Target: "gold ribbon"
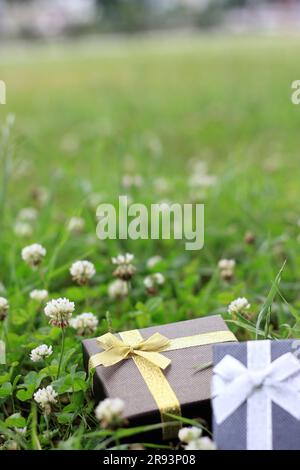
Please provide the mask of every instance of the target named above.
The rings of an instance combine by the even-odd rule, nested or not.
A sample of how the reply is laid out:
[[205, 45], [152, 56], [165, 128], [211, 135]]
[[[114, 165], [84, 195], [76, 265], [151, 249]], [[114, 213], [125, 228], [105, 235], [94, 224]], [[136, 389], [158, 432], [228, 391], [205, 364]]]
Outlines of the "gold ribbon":
[[122, 341], [110, 333], [108, 333], [96, 339], [97, 341], [104, 350], [104, 352], [99, 353], [91, 357], [89, 367], [96, 367], [99, 365], [106, 367], [114, 365], [121, 361], [130, 357], [139, 356], [144, 358], [153, 365], [165, 370], [172, 361], [167, 358], [158, 352], [164, 351], [169, 344], [169, 339], [159, 333], [155, 333], [149, 339], [145, 340], [139, 335], [134, 338], [130, 336], [129, 340]]
[[[181, 407], [176, 395], [162, 371], [167, 368], [172, 361], [160, 353], [164, 351], [169, 351], [223, 342], [236, 341], [235, 336], [229, 330], [197, 334], [192, 336], [182, 337], [170, 340], [159, 333], [154, 334], [145, 341], [138, 330], [132, 330], [125, 332], [119, 333], [121, 340], [109, 333], [97, 338], [97, 341], [104, 351], [96, 354], [91, 357], [89, 361], [89, 368], [94, 368], [101, 365], [108, 367], [118, 363], [126, 359], [132, 358], [139, 370], [160, 411], [162, 423], [166, 423], [172, 421], [166, 414], [172, 414], [176, 416], [181, 416]], [[176, 436], [181, 425], [177, 420], [174, 425], [167, 425], [163, 427], [163, 436], [164, 440], [170, 439]]]

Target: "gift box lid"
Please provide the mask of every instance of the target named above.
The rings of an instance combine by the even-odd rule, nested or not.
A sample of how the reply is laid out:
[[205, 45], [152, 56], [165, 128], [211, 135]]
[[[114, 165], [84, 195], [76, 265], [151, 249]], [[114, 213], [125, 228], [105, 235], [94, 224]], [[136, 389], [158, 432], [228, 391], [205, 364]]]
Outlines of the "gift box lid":
[[300, 381], [300, 363], [298, 359], [299, 341], [295, 340], [261, 340], [238, 343], [219, 344], [213, 346], [214, 366], [214, 374], [212, 382], [213, 408], [213, 436], [219, 450], [300, 450]]
[[[136, 424], [148, 422], [159, 422], [160, 416], [156, 403], [136, 365], [131, 358], [109, 367], [97, 366], [94, 377], [94, 395], [100, 400], [106, 397], [118, 397], [125, 401], [125, 417]], [[190, 347], [182, 349], [162, 352], [164, 356], [170, 359], [171, 363], [163, 372], [179, 400], [183, 415], [197, 417], [195, 413], [200, 412], [199, 406], [200, 402], [207, 402], [210, 398], [211, 367], [201, 371], [196, 370], [197, 366], [205, 364], [212, 363], [212, 344]], [[192, 336], [198, 334], [224, 331], [228, 333], [228, 328], [221, 316], [212, 316], [147, 328], [138, 330], [144, 339], [158, 332], [171, 340], [182, 337]], [[102, 351], [95, 338], [83, 341], [84, 362], [87, 369], [89, 359], [94, 355]], [[233, 333], [231, 340], [235, 340]]]

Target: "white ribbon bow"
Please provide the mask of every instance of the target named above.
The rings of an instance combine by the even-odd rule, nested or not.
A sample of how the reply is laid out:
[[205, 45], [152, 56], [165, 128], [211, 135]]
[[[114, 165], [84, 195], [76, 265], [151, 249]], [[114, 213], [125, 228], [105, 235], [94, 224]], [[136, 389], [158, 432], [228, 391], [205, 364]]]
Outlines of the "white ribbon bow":
[[226, 355], [214, 368], [213, 386], [212, 390], [214, 415], [217, 424], [221, 424], [247, 400], [247, 448], [261, 449], [272, 448], [272, 412], [271, 403], [274, 402], [295, 418], [300, 420], [300, 363], [294, 355], [290, 353], [285, 354], [271, 363], [270, 341], [261, 341], [247, 343], [248, 363], [248, 368], [232, 356]]

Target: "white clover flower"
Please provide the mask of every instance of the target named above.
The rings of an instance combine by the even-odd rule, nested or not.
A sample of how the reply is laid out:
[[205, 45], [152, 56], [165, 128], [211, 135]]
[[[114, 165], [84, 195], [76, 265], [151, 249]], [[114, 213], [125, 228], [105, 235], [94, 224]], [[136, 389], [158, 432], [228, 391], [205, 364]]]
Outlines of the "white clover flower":
[[94, 267], [93, 263], [92, 263], [88, 261], [85, 260], [81, 261], [77, 261], [73, 263], [70, 269], [70, 273], [72, 277], [72, 279], [78, 283], [79, 285], [83, 285], [88, 283], [88, 282], [96, 273], [95, 267]]
[[116, 265], [122, 265], [129, 264], [133, 261], [134, 257], [134, 255], [129, 253], [124, 254], [126, 255], [119, 254], [117, 257], [113, 257], [112, 259], [112, 263]]
[[14, 427], [14, 431], [18, 434], [21, 435], [25, 435], [27, 431], [27, 426], [26, 426], [22, 428]]
[[135, 175], [134, 178], [134, 185], [137, 187], [141, 187], [143, 184], [143, 177], [140, 175]]
[[149, 276], [145, 277], [143, 282], [145, 287], [148, 289], [153, 287], [154, 283], [153, 279], [152, 281], [152, 276]]
[[200, 159], [200, 157], [199, 156], [195, 156], [191, 158], [190, 158], [188, 162], [188, 166], [191, 172], [194, 173], [206, 174], [208, 170], [208, 165], [206, 160]]
[[122, 186], [127, 189], [134, 187], [139, 188], [141, 187], [143, 183], [143, 179], [141, 175], [124, 175], [122, 179]]
[[119, 425], [122, 421], [125, 404], [122, 399], [116, 398], [107, 398], [99, 403], [95, 410], [95, 414], [96, 418], [100, 421], [103, 427], [114, 427]]
[[230, 313], [232, 315], [240, 313], [243, 313], [244, 311], [249, 309], [251, 305], [250, 304], [246, 298], [244, 297], [240, 298], [240, 297], [232, 301], [228, 307], [228, 313]]
[[189, 179], [188, 183], [191, 188], [200, 187], [205, 188], [210, 187], [216, 184], [217, 180], [216, 176], [208, 174], [207, 162], [202, 160], [192, 159], [189, 163], [190, 168], [192, 173]]
[[205, 450], [209, 451], [216, 450], [216, 446], [214, 442], [208, 437], [204, 437], [197, 439], [190, 442], [185, 446], [185, 450], [193, 450], [191, 451], [198, 450]]
[[79, 217], [72, 217], [69, 221], [67, 226], [68, 230], [71, 234], [76, 234], [74, 235], [81, 234], [83, 231], [85, 226], [85, 222], [83, 218]]
[[22, 258], [28, 265], [34, 269], [38, 267], [41, 263], [46, 254], [46, 249], [41, 245], [36, 243], [23, 248], [22, 253]]
[[155, 273], [148, 276], [144, 279], [144, 284], [149, 294], [156, 294], [157, 292], [157, 288], [165, 283], [165, 279], [163, 275], [160, 273]]
[[165, 193], [170, 189], [170, 185], [168, 181], [163, 177], [159, 177], [154, 180], [154, 187], [156, 192], [161, 193]]
[[36, 301], [41, 302], [42, 302], [47, 299], [49, 294], [47, 290], [45, 289], [37, 290], [39, 289], [35, 289], [30, 292], [30, 298]]
[[49, 347], [45, 344], [43, 344], [32, 350], [30, 354], [30, 358], [33, 362], [37, 362], [43, 360], [48, 357], [53, 353], [53, 350], [51, 344]]
[[232, 270], [234, 269], [236, 264], [235, 260], [231, 259], [221, 259], [218, 264], [219, 269], [222, 270]]
[[3, 321], [6, 317], [8, 313], [9, 307], [9, 303], [7, 299], [3, 297], [0, 297], [0, 321]]
[[122, 279], [117, 279], [115, 280], [109, 284], [108, 289], [108, 294], [111, 299], [122, 299], [128, 296], [128, 287], [127, 282], [120, 280]]
[[189, 197], [191, 200], [191, 201], [195, 203], [206, 200], [207, 198], [207, 194], [203, 188], [193, 188], [189, 193]]
[[34, 399], [40, 406], [45, 412], [46, 414], [50, 414], [51, 412], [51, 405], [53, 405], [57, 403], [56, 396], [57, 398], [57, 394], [51, 385], [50, 385], [45, 388], [41, 388], [37, 390], [37, 392], [33, 394]]
[[204, 174], [198, 174], [196, 173], [191, 176], [189, 180], [189, 186], [192, 187], [210, 187], [215, 185], [217, 181], [217, 180], [216, 176], [212, 175]]
[[129, 253], [127, 253], [124, 255], [119, 254], [117, 257], [112, 257], [112, 263], [116, 265], [117, 265], [117, 267], [113, 274], [116, 277], [124, 281], [128, 281], [132, 278], [136, 271], [136, 268], [130, 263], [134, 260], [134, 255]]
[[36, 208], [31, 207], [27, 207], [20, 210], [18, 214], [17, 219], [21, 221], [34, 222], [37, 220], [38, 216], [38, 212]]
[[235, 260], [231, 259], [221, 259], [218, 264], [219, 272], [220, 270], [220, 275], [224, 280], [229, 281], [233, 278], [234, 274], [234, 271], [236, 263]]
[[146, 266], [147, 264], [147, 268], [151, 269], [152, 268], [157, 264], [162, 261], [162, 257], [158, 255], [151, 257], [147, 260]]
[[33, 232], [33, 228], [32, 227], [28, 222], [18, 221], [14, 224], [14, 232], [16, 236], [24, 238], [28, 238], [32, 236]]
[[165, 279], [163, 275], [160, 273], [155, 273], [148, 276], [144, 279], [144, 285], [148, 288], [154, 287], [156, 285], [162, 285], [165, 283]]
[[129, 189], [133, 184], [133, 180], [131, 175], [125, 174], [127, 175], [123, 175], [121, 182], [122, 186], [127, 189]]
[[202, 429], [194, 426], [190, 427], [185, 427], [179, 430], [178, 437], [180, 441], [184, 443], [188, 443], [197, 439], [201, 437], [202, 433]]
[[44, 310], [45, 315], [50, 318], [49, 322], [51, 325], [56, 326], [62, 328], [67, 327], [72, 316], [75, 306], [74, 302], [69, 301], [67, 298], [57, 298], [59, 299], [54, 299], [48, 302]]
[[231, 281], [234, 276], [234, 271], [232, 270], [224, 270], [220, 272], [221, 278], [226, 281]]
[[99, 206], [98, 205], [102, 203], [105, 198], [103, 194], [99, 193], [90, 193], [88, 197], [88, 203], [91, 209], [95, 209]]
[[11, 439], [6, 439], [8, 440], [4, 441], [4, 434], [0, 435], [2, 439], [1, 440], [3, 443], [0, 448], [1, 450], [14, 451], [21, 450], [19, 444], [15, 441], [17, 440]]
[[77, 334], [80, 335], [89, 335], [95, 332], [97, 328], [98, 324], [98, 320], [96, 316], [92, 313], [88, 312], [89, 313], [83, 313], [74, 318], [73, 317], [70, 321], [70, 326], [75, 329], [77, 330]]

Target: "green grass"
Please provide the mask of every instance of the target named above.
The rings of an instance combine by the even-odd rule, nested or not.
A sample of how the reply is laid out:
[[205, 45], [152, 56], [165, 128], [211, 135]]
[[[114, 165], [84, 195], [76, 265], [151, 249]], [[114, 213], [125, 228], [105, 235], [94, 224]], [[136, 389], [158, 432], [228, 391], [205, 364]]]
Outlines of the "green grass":
[[[51, 298], [65, 296], [76, 302], [76, 313], [91, 311], [99, 317], [98, 335], [107, 331], [107, 311], [115, 331], [162, 324], [221, 312], [241, 339], [255, 339], [258, 315], [259, 337], [297, 337], [299, 333], [300, 280], [299, 209], [299, 144], [300, 108], [291, 104], [291, 82], [299, 77], [297, 37], [266, 38], [210, 37], [162, 39], [96, 40], [75, 44], [16, 46], [0, 50], [0, 79], [6, 80], [8, 105], [0, 107], [0, 118], [3, 125], [7, 113], [15, 113], [16, 121], [7, 149], [1, 148], [0, 280], [7, 290], [1, 294], [10, 300], [10, 313], [1, 330], [7, 346], [7, 365], [2, 367], [0, 394], [1, 407], [0, 418], [3, 446], [9, 446], [15, 440], [21, 448], [94, 448], [114, 445], [127, 432], [121, 429], [119, 437], [99, 428], [93, 414], [94, 404], [83, 372], [80, 338], [68, 328], [61, 378], [54, 383], [61, 399], [54, 414], [46, 421], [31, 399], [34, 390], [55, 380], [60, 351], [60, 330], [49, 327], [41, 308], [28, 299], [32, 288], [48, 287]], [[120, 241], [100, 242], [95, 239], [95, 211], [88, 206], [89, 192], [101, 192], [107, 202], [114, 202], [124, 192], [120, 183], [123, 175], [128, 173], [141, 174], [145, 181], [141, 188], [127, 191], [135, 201], [149, 203], [165, 199], [176, 202], [198, 201], [198, 193], [192, 193], [187, 183], [192, 171], [190, 161], [194, 157], [207, 162], [209, 173], [217, 176], [217, 185], [204, 191], [205, 213], [205, 248], [199, 252], [186, 252], [182, 243], [155, 241]], [[112, 301], [107, 294], [107, 287], [113, 278], [110, 257], [125, 251], [134, 252], [138, 272], [133, 281], [130, 296], [122, 302]], [[46, 187], [51, 197], [41, 209], [31, 237], [24, 239], [15, 235], [14, 226], [19, 209], [37, 204], [31, 198], [32, 189]], [[163, 259], [156, 269], [164, 274], [166, 282], [155, 299], [147, 297], [143, 285], [147, 259], [158, 253]], [[95, 263], [97, 274], [89, 288], [75, 287], [67, 271], [74, 260], [87, 258]], [[30, 270], [20, 258], [21, 247], [37, 241], [46, 247], [47, 253], [42, 276]], [[238, 296], [246, 296], [251, 303], [250, 321], [240, 318], [230, 319], [226, 312], [227, 304]], [[35, 365], [29, 359], [30, 349], [42, 343], [53, 344], [54, 352], [47, 364]], [[216, 265], [223, 256], [238, 261], [232, 282], [221, 281]], [[69, 217], [80, 214], [86, 221], [84, 234], [70, 237], [65, 227]], [[169, 181], [169, 189], [160, 195], [154, 183], [159, 176]], [[252, 246], [243, 242], [246, 231], [253, 232], [257, 239]], [[29, 427], [23, 437], [15, 433], [12, 425]], [[286, 259], [278, 294], [279, 278], [271, 285]], [[14, 412], [20, 414], [16, 421], [6, 421]], [[143, 442], [143, 436], [137, 431], [136, 441]]]

